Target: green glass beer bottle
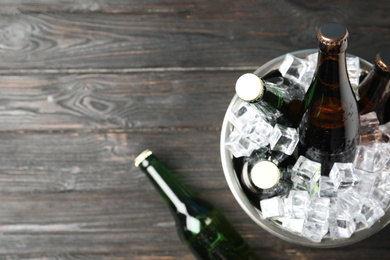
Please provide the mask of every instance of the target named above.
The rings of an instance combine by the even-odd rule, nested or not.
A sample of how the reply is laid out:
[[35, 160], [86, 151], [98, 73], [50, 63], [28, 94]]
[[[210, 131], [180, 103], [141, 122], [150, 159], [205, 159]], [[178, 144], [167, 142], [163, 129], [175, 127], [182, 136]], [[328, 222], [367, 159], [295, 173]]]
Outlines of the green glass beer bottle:
[[285, 117], [291, 123], [293, 127], [297, 127], [300, 121], [300, 113], [304, 95], [304, 90], [299, 84], [292, 84], [286, 85], [285, 82], [277, 83], [272, 82], [272, 78], [265, 80], [252, 73], [246, 73], [237, 80], [235, 88], [237, 96], [244, 101], [251, 103], [259, 103], [264, 101], [281, 112]]
[[346, 53], [348, 33], [347, 29], [342, 25], [338, 23], [329, 23], [322, 26], [318, 32], [318, 43], [319, 51], [318, 62], [315, 75], [305, 97], [305, 102], [299, 129], [300, 142], [298, 147], [299, 155], [304, 155], [305, 157], [322, 164], [321, 171], [321, 175], [328, 175], [335, 161], [336, 162], [353, 162], [359, 135], [359, 119], [357, 103], [348, 77], [346, 63]]
[[253, 259], [259, 259], [252, 250], [222, 214], [220, 211], [194, 196], [192, 192], [186, 187], [154, 156], [150, 150], [144, 150], [135, 160], [135, 165], [138, 167], [146, 174], [170, 209], [175, 219], [178, 233], [181, 239], [198, 259], [222, 259], [230, 260]]

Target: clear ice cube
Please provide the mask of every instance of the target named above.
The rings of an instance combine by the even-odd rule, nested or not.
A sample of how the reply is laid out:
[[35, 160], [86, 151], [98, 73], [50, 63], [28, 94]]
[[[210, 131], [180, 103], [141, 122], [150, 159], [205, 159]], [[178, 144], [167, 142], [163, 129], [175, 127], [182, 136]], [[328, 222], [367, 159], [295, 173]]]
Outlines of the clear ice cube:
[[225, 147], [227, 147], [232, 154], [237, 158], [245, 156], [250, 156], [254, 149], [254, 148], [251, 144], [250, 140], [244, 136], [241, 132], [234, 130], [229, 136], [225, 143]]
[[257, 120], [248, 121], [246, 127], [247, 128], [244, 128], [242, 132], [245, 138], [247, 138], [249, 142], [250, 142], [254, 149], [259, 149], [259, 148], [267, 146], [269, 143], [269, 138], [273, 131], [273, 127], [263, 119], [261, 118], [257, 118]]
[[330, 207], [330, 199], [328, 198], [324, 198], [318, 197], [320, 198], [312, 198], [308, 211], [307, 217], [308, 221], [314, 222], [318, 223], [323, 224], [327, 223], [329, 215]]
[[355, 154], [354, 165], [355, 169], [358, 169], [369, 172], [373, 172], [377, 171], [382, 170], [384, 166], [388, 163], [389, 159], [389, 154], [385, 151], [383, 150], [382, 146], [383, 145], [378, 143], [373, 146], [363, 146], [361, 145], [357, 146], [356, 155]]
[[241, 132], [246, 128], [248, 122], [251, 121], [255, 121], [256, 118], [260, 117], [260, 115], [256, 108], [252, 106], [249, 103], [245, 102], [241, 102], [236, 106], [234, 107], [229, 115], [228, 119], [231, 124], [233, 125], [235, 130]]
[[376, 112], [371, 112], [360, 116], [360, 132], [359, 143], [362, 144], [367, 145], [371, 145], [378, 141], [380, 139], [379, 122]]
[[359, 179], [358, 175], [356, 173], [352, 163], [341, 163], [335, 162], [329, 174], [330, 179], [332, 180], [335, 185], [336, 190], [337, 189], [345, 189], [353, 187], [358, 183]]
[[312, 161], [303, 156], [300, 156], [297, 161], [294, 165], [292, 171], [293, 189], [302, 190], [306, 190], [312, 195], [315, 193], [318, 183], [320, 176], [321, 168], [321, 164], [317, 162]]
[[291, 190], [285, 203], [285, 207], [288, 213], [294, 218], [306, 219], [307, 211], [310, 201], [310, 197], [307, 191], [301, 191]]
[[284, 206], [283, 199], [280, 197], [273, 197], [273, 198], [261, 200], [260, 203], [260, 205], [262, 213], [262, 217], [266, 219], [268, 218], [275, 217], [279, 217], [284, 215]]
[[327, 221], [323, 223], [314, 222], [310, 221], [306, 221], [304, 224], [302, 232], [302, 236], [303, 236], [315, 242], [317, 242], [319, 243], [328, 232], [329, 226], [328, 221]]
[[302, 233], [303, 228], [305, 220], [303, 219], [289, 218], [285, 218], [282, 223], [282, 226], [287, 229], [293, 232], [300, 234]]
[[389, 197], [390, 195], [390, 172], [385, 172], [383, 177], [379, 183], [378, 184], [378, 188], [382, 189]]
[[303, 59], [301, 59], [289, 53], [287, 54], [286, 54], [284, 59], [282, 63], [279, 67], [279, 71], [281, 72], [282, 76], [292, 81], [297, 83], [301, 83], [301, 81], [308, 67], [307, 62]]
[[371, 194], [371, 190], [373, 189], [376, 182], [377, 176], [377, 174], [375, 173], [356, 170], [357, 173], [359, 177], [359, 182], [356, 186], [356, 191], [363, 197], [367, 198]]
[[342, 212], [347, 212], [353, 217], [354, 217], [358, 214], [361, 209], [361, 206], [365, 198], [363, 197], [353, 189], [350, 189], [342, 192], [338, 192], [338, 196], [336, 202], [336, 207]]
[[357, 221], [363, 223], [365, 227], [369, 228], [385, 214], [383, 210], [377, 203], [370, 199], [366, 199], [362, 205], [361, 214], [357, 217]]
[[288, 155], [291, 155], [294, 151], [299, 140], [298, 131], [294, 128], [286, 127], [282, 125], [278, 124], [276, 124], [271, 135], [270, 136], [269, 141], [271, 149], [276, 151], [280, 151]]
[[274, 126], [277, 122], [278, 118], [283, 116], [281, 112], [270, 105], [267, 102], [263, 101], [258, 102], [260, 103], [251, 104], [252, 106], [256, 108], [262, 118], [271, 125]]
[[359, 57], [354, 56], [350, 56], [346, 58], [347, 68], [349, 79], [352, 86], [355, 90], [357, 88], [359, 84], [360, 70], [360, 62]]
[[371, 190], [370, 199], [372, 200], [378, 204], [382, 209], [386, 209], [390, 202], [390, 196], [383, 190], [377, 187], [375, 187]]
[[330, 178], [329, 176], [321, 176], [319, 180], [319, 188], [318, 192], [320, 197], [326, 197], [328, 198], [337, 196], [337, 191], [333, 182]]
[[334, 211], [332, 210], [329, 217], [329, 231], [330, 237], [334, 239], [343, 238], [349, 238], [355, 232], [356, 228], [356, 223], [354, 222], [354, 218], [350, 215], [345, 213], [338, 210]]
[[381, 141], [386, 142], [390, 142], [390, 122], [386, 122], [388, 123], [379, 126], [380, 138]]

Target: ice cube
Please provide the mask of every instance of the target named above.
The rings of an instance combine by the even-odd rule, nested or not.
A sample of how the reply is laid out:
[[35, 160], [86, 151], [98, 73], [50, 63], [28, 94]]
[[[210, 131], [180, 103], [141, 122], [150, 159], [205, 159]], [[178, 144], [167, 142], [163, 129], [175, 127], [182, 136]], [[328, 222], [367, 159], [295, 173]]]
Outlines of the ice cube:
[[246, 126], [242, 131], [243, 134], [245, 138], [247, 138], [249, 142], [250, 142], [254, 149], [259, 149], [259, 148], [267, 146], [269, 143], [269, 138], [273, 131], [273, 127], [263, 119], [261, 118], [257, 118], [257, 120], [248, 121]]
[[303, 156], [300, 156], [297, 161], [294, 165], [292, 171], [293, 189], [302, 190], [306, 190], [312, 195], [315, 193], [318, 183], [320, 176], [321, 168], [321, 164], [317, 162], [312, 161]]
[[310, 201], [310, 197], [307, 191], [301, 191], [291, 190], [285, 203], [285, 207], [286, 207], [288, 213], [294, 218], [306, 219], [307, 211]]
[[262, 217], [266, 219], [269, 218], [274, 217], [278, 217], [283, 216], [284, 212], [284, 206], [283, 199], [280, 197], [272, 197], [274, 198], [265, 199], [260, 201], [260, 205], [262, 213]]
[[390, 142], [390, 122], [386, 122], [388, 123], [379, 126], [379, 131], [381, 136], [380, 140], [384, 142]]
[[285, 218], [283, 222], [282, 221], [282, 226], [287, 229], [293, 232], [300, 234], [302, 233], [303, 228], [305, 220], [303, 219], [289, 218]]
[[342, 238], [349, 238], [355, 232], [356, 228], [356, 223], [354, 222], [354, 218], [350, 215], [338, 210], [332, 210], [329, 217], [329, 231], [330, 237], [335, 239]]
[[289, 54], [286, 54], [284, 59], [282, 63], [279, 67], [279, 71], [281, 72], [282, 76], [292, 81], [297, 83], [301, 83], [301, 81], [308, 67], [307, 62], [303, 59], [301, 59], [293, 55], [288, 53]]
[[305, 221], [302, 232], [302, 236], [303, 236], [315, 242], [321, 242], [322, 238], [328, 233], [329, 226], [328, 221], [321, 223], [309, 221]]
[[376, 203], [372, 200], [370, 199], [366, 199], [363, 204], [362, 206], [361, 213], [357, 219], [357, 221], [362, 223], [368, 228], [370, 227], [377, 221], [385, 214], [382, 208]]
[[230, 123], [234, 126], [234, 129], [240, 132], [244, 130], [247, 125], [248, 121], [253, 121], [260, 116], [259, 112], [252, 106], [249, 103], [245, 102], [240, 102], [239, 104], [234, 107], [229, 115], [228, 119]]
[[384, 176], [383, 177], [379, 183], [378, 184], [378, 188], [382, 189], [389, 197], [390, 195], [390, 174], [389, 172], [385, 172]]
[[383, 190], [377, 187], [374, 187], [371, 191], [370, 197], [369, 198], [378, 204], [382, 209], [386, 209], [390, 202], [390, 196]]
[[321, 176], [319, 180], [319, 196], [322, 197], [328, 197], [328, 198], [337, 196], [337, 191], [333, 182], [330, 178], [329, 176]]
[[291, 155], [294, 151], [297, 144], [298, 144], [299, 138], [297, 130], [294, 128], [286, 127], [282, 125], [278, 124], [276, 124], [271, 135], [269, 140], [271, 149], [276, 151], [280, 151], [288, 155]]
[[307, 217], [308, 221], [324, 224], [328, 221], [330, 206], [330, 199], [328, 198], [323, 198], [319, 197], [321, 198], [313, 198], [308, 209], [308, 215]]
[[229, 136], [225, 143], [225, 147], [228, 148], [231, 153], [237, 158], [245, 156], [250, 156], [254, 149], [249, 139], [245, 137], [245, 135], [238, 131], [234, 130]]
[[308, 67], [302, 79], [302, 84], [305, 88], [305, 92], [306, 92], [310, 85], [312, 80], [313, 80], [314, 74], [317, 66], [318, 54], [319, 53], [314, 53], [312, 54], [307, 56], [306, 59], [306, 63]]
[[359, 84], [360, 70], [360, 62], [359, 57], [355, 56], [350, 56], [346, 58], [347, 65], [347, 69], [350, 82], [353, 88], [357, 88]]
[[376, 112], [371, 112], [360, 116], [360, 132], [359, 143], [362, 144], [367, 145], [371, 145], [378, 141], [380, 139], [379, 122]]
[[369, 146], [363, 146], [361, 145], [357, 146], [356, 155], [355, 154], [354, 165], [355, 169], [358, 169], [369, 172], [373, 172], [381, 170], [386, 164], [389, 160], [389, 154], [385, 151], [383, 149], [382, 145], [378, 143], [371, 147]]
[[352, 189], [347, 190], [342, 192], [338, 192], [338, 196], [336, 202], [336, 207], [342, 212], [347, 212], [353, 217], [354, 217], [358, 214], [361, 209], [361, 206], [365, 198], [363, 197], [353, 189]]
[[352, 163], [341, 163], [335, 162], [329, 174], [330, 179], [332, 180], [335, 185], [336, 190], [337, 189], [345, 189], [350, 188], [354, 186], [358, 183], [359, 179], [358, 175], [356, 174]]
[[356, 170], [357, 175], [358, 173], [359, 178], [359, 182], [356, 186], [356, 190], [362, 197], [367, 198], [371, 193], [371, 191], [376, 183], [377, 175], [376, 173], [362, 171], [360, 170]]
[[274, 127], [277, 122], [278, 118], [283, 116], [281, 112], [270, 105], [266, 102], [264, 101], [260, 101], [260, 102], [252, 104], [250, 104], [254, 106], [259, 113], [260, 116], [267, 122]]

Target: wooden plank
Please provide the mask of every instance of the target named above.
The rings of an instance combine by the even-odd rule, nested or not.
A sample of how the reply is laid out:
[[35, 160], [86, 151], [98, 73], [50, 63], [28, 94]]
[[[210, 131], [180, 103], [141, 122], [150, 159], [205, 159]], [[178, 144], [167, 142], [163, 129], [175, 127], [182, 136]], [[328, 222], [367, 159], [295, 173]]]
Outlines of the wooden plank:
[[112, 13], [116, 14], [125, 13], [157, 13], [161, 14], [172, 13], [180, 13], [184, 15], [190, 15], [194, 13], [227, 13], [231, 14], [239, 11], [241, 15], [244, 12], [256, 12], [261, 11], [261, 7], [266, 7], [271, 6], [278, 7], [278, 11], [281, 12], [294, 8], [295, 13], [309, 11], [313, 13], [317, 13], [337, 11], [337, 13], [342, 13], [349, 10], [348, 14], [358, 11], [349, 9], [373, 10], [383, 18], [386, 14], [387, 1], [383, 1], [350, 3], [349, 1], [329, 0], [322, 0], [315, 3], [308, 1], [283, 1], [280, 3], [275, 3], [243, 1], [235, 2], [227, 0], [213, 0], [215, 1], [199, 0], [184, 1], [176, 0], [145, 0], [141, 1], [133, 0], [86, 0], [82, 1], [72, 0], [58, 0], [54, 1], [50, 0], [20, 0], [14, 1], [10, 0], [0, 1], [0, 9], [2, 14], [35, 13], [67, 12], [72, 13], [91, 13], [95, 12], [102, 13]]
[[[126, 190], [136, 190], [140, 192], [144, 189], [137, 189], [138, 185], [143, 185], [148, 182], [140, 171], [134, 167], [133, 159], [146, 148], [154, 149], [170, 167], [182, 176], [183, 180], [191, 186], [207, 194], [217, 189], [225, 189], [226, 187], [219, 158], [219, 133], [215, 131], [207, 131], [201, 132], [191, 131], [163, 132], [120, 133], [24, 133], [20, 134], [8, 133], [0, 133], [0, 194], [16, 193], [21, 194], [38, 193], [109, 190], [121, 191]], [[199, 179], [208, 179], [208, 183], [200, 183]], [[206, 160], [211, 153], [214, 160]]]
[[266, 259], [298, 259], [303, 255], [308, 259], [326, 259], [321, 256], [330, 256], [338, 258], [363, 255], [368, 258], [374, 259], [389, 253], [386, 237], [390, 235], [390, 227], [386, 228], [374, 236], [358, 244], [341, 249], [334, 249], [331, 254], [324, 250], [316, 250], [298, 246], [282, 241], [258, 227], [242, 210], [235, 201], [228, 188], [221, 169], [218, 152], [218, 134], [214, 132], [163, 132], [115, 134], [84, 133], [78, 134], [58, 134], [30, 133], [26, 134], [0, 133], [0, 244], [0, 256], [24, 259], [43, 259], [47, 258], [74, 259], [193, 259], [190, 252], [179, 241], [171, 214], [152, 185], [140, 170], [135, 168], [132, 162], [135, 156], [146, 147], [151, 148], [163, 163], [168, 167], [189, 187], [201, 197], [219, 208], [254, 249]]
[[[291, 51], [316, 47], [315, 35], [320, 25], [329, 21], [328, 10], [319, 10], [313, 14], [310, 7], [292, 2], [277, 6], [283, 9], [275, 9], [275, 4], [266, 4], [253, 2], [253, 6], [245, 5], [238, 9], [225, 9], [211, 4], [206, 6], [206, 10], [197, 10], [185, 15], [179, 12], [167, 15], [163, 15], [159, 13], [135, 14], [134, 15], [93, 13], [81, 14], [39, 14], [32, 13], [28, 14], [4, 15], [0, 24], [0, 42], [1, 50], [0, 69], [3, 74], [12, 72], [17, 73], [42, 72], [37, 69], [44, 69], [48, 72], [72, 73], [76, 70], [84, 71], [98, 69], [109, 72], [116, 69], [169, 68], [239, 67], [258, 66], [270, 59]], [[385, 16], [372, 24], [372, 17], [359, 8], [353, 8], [347, 4], [339, 7], [338, 12], [346, 14], [341, 22], [345, 23], [350, 30], [351, 42], [348, 51], [372, 61], [378, 51], [389, 47], [388, 43], [390, 16]], [[314, 15], [315, 19], [310, 24], [306, 21]], [[378, 3], [378, 9], [383, 9], [382, 4]], [[350, 19], [350, 17], [359, 17], [359, 19]]]
[[194, 0], [185, 2], [176, 0], [145, 0], [141, 1], [131, 0], [85, 0], [81, 1], [73, 0], [58, 0], [54, 1], [50, 0], [20, 0], [16, 1], [1, 1], [0, 4], [1, 13], [5, 14], [26, 13], [48, 13], [52, 12], [87, 13], [95, 12], [104, 13], [160, 13], [189, 12], [194, 9], [202, 9], [207, 8], [208, 1], [202, 0]]
[[[218, 133], [212, 131], [194, 135], [193, 131], [182, 131], [174, 134], [174, 140], [171, 132], [115, 134], [71, 133], [29, 133], [25, 134], [5, 133], [0, 134], [0, 219], [0, 241], [1, 245], [0, 256], [33, 258], [55, 257], [67, 259], [98, 256], [102, 259], [109, 256], [139, 259], [151, 255], [173, 259], [180, 257], [191, 260], [191, 255], [179, 241], [169, 212], [161, 199], [144, 174], [133, 165], [134, 157], [145, 148], [152, 148], [165, 164], [173, 170], [186, 185], [199, 192], [200, 196], [231, 210], [230, 201], [232, 197], [222, 174], [219, 160], [208, 160], [211, 154], [218, 154]], [[207, 183], [200, 181], [208, 179]]]
[[219, 130], [222, 123], [225, 112], [234, 93], [234, 83], [243, 71], [234, 71], [230, 72], [184, 72], [98, 75], [94, 74], [61, 76], [48, 74], [44, 75], [3, 76], [0, 85], [0, 131], [66, 131], [70, 130], [87, 131], [114, 129], [125, 131], [142, 131], [187, 128], [208, 129]]

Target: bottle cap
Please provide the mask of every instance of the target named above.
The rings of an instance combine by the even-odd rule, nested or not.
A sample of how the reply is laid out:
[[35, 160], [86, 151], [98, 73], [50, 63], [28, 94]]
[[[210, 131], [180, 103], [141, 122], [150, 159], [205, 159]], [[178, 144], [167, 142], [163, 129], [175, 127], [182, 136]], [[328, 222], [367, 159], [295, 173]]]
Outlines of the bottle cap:
[[247, 73], [241, 76], [240, 76], [236, 83], [235, 89], [237, 94], [239, 98], [245, 101], [250, 102], [254, 101], [260, 98], [263, 94], [264, 90], [264, 86], [262, 80], [256, 75], [252, 73]]
[[381, 52], [376, 55], [376, 64], [379, 68], [385, 72], [390, 72], [390, 50], [386, 50]]
[[347, 39], [349, 34], [348, 31], [345, 26], [339, 23], [327, 23], [322, 26], [319, 30], [317, 36], [319, 42], [325, 45], [332, 46], [342, 45]]
[[147, 149], [144, 151], [135, 158], [134, 162], [136, 167], [138, 167], [145, 159], [151, 155], [152, 155], [152, 151], [151, 151], [148, 149]]
[[271, 188], [276, 185], [279, 181], [280, 177], [280, 172], [278, 168], [273, 162], [268, 161], [264, 160], [266, 161], [260, 161], [254, 165], [250, 173], [253, 184], [257, 187], [261, 189], [267, 189]]

